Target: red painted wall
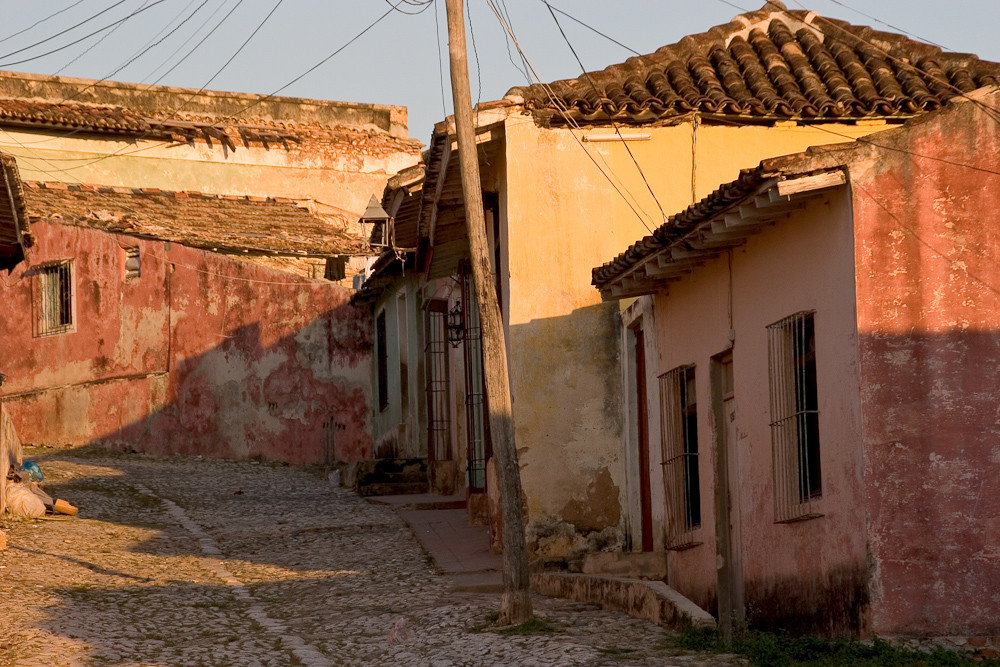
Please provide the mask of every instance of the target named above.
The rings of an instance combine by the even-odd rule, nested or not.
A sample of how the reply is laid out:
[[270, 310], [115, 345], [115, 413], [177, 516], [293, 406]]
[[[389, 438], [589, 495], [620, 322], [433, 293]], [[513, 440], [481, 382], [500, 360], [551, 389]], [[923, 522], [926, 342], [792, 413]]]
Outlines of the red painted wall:
[[[239, 458], [257, 457], [299, 463], [322, 461], [328, 431], [333, 434], [337, 459], [354, 462], [371, 456], [370, 391], [370, 314], [349, 305], [350, 291], [327, 283], [308, 280], [228, 257], [163, 242], [144, 241], [87, 228], [39, 222], [31, 225], [36, 241], [26, 260], [9, 275], [0, 275], [0, 370], [10, 377], [1, 391], [25, 443], [61, 446], [103, 445], [152, 452]], [[72, 258], [75, 295], [75, 331], [47, 336], [35, 336], [33, 294], [37, 289], [37, 264]], [[140, 246], [141, 278], [124, 280], [125, 247]]]
[[[864, 469], [872, 572], [872, 631], [884, 635], [952, 634], [957, 635], [1000, 635], [1000, 291], [1000, 125], [971, 102], [964, 102], [914, 125], [908, 134], [875, 135], [878, 144], [891, 144], [896, 150], [871, 150], [870, 159], [852, 165], [855, 217], [860, 375], [863, 410]], [[998, 95], [991, 95], [986, 102], [997, 107]]]

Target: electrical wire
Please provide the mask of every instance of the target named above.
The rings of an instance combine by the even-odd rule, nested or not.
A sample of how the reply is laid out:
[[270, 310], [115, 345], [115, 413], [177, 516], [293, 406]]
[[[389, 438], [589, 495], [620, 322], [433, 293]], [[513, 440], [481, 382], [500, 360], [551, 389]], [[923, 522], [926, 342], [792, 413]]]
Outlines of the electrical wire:
[[[128, 1], [129, 0], [119, 0], [119, 1], [97, 13], [80, 22], [44, 39], [17, 50], [0, 55], [0, 59], [9, 57], [41, 45], [82, 26]], [[9, 38], [21, 33], [19, 32], [3, 40], [9, 39]], [[24, 32], [30, 29], [30, 27], [20, 31]]]
[[[59, 75], [69, 67], [80, 60], [80, 59], [118, 31], [117, 30], [126, 24], [120, 23], [112, 29], [108, 31], [92, 44], [54, 72], [54, 75]], [[144, 1], [141, 7], [145, 7], [150, 0], [144, 0]]]
[[[184, 62], [213, 34], [219, 29], [242, 4], [244, 0], [237, 0], [236, 4], [229, 11], [204, 37], [181, 58], [149, 85], [146, 90], [157, 84]], [[225, 6], [225, 0], [219, 5], [198, 29], [194, 32], [158, 66], [142, 79], [144, 80], [151, 78], [194, 39], [203, 26], [208, 24]]]
[[[253, 32], [227, 61], [209, 79], [199, 90], [191, 94], [178, 108], [174, 109], [171, 113], [176, 113], [183, 108], [195, 97], [205, 90], [210, 83], [237, 57], [252, 39], [263, 27], [275, 12], [284, 0], [279, 0]], [[35, 169], [41, 173], [62, 173], [91, 166], [105, 160], [126, 155], [130, 155], [164, 146], [171, 142], [160, 142], [160, 143], [123, 153], [125, 146], [113, 153], [94, 158], [90, 162], [72, 167], [51, 169]], [[135, 144], [148, 136], [151, 132], [146, 132], [134, 139]], [[63, 136], [69, 136], [81, 130], [75, 130]], [[252, 104], [240, 110], [237, 114], [241, 113], [251, 106]], [[52, 163], [47, 161], [53, 167]]]
[[549, 3], [543, 0], [544, 4], [549, 8], [550, 12], [553, 11], [557, 12], [563, 15], [604, 38], [638, 56], [643, 56], [643, 54], [602, 32], [590, 25], [560, 9], [553, 6]]
[[440, 24], [440, 19], [438, 11], [436, 7], [434, 12], [435, 20], [436, 42], [437, 49], [439, 75], [442, 111], [444, 117], [448, 116], [446, 103], [444, 77], [443, 70], [443, 59], [441, 43]]
[[18, 31], [0, 39], [0, 44], [22, 34], [29, 31], [39, 25], [74, 8], [83, 2], [85, 0], [77, 0], [77, 1], [68, 6], [49, 15], [37, 21], [31, 25]]
[[652, 229], [637, 209], [638, 203], [635, 197], [629, 191], [632, 201], [623, 193], [623, 187], [627, 192], [627, 188], [622, 182], [621, 187], [613, 181], [606, 171], [602, 168], [593, 155], [584, 145], [573, 129], [580, 129], [579, 125], [573, 120], [559, 100], [557, 96], [548, 84], [544, 83], [528, 57], [520, 46], [518, 40], [504, 20], [496, 6], [492, 0], [487, 0], [487, 4], [492, 10], [508, 33], [515, 47], [534, 77], [549, 96], [551, 101], [570, 126], [569, 132], [584, 152], [626, 204], [631, 209], [645, 229], [652, 234]]
[[[577, 52], [570, 41], [551, 6], [546, 0], [542, 0], [548, 9], [561, 35], [569, 48], [590, 86], [601, 100], [608, 98], [596, 85]], [[663, 222], [668, 218], [664, 210], [650, 183], [627, 142], [622, 135], [618, 124], [612, 121], [612, 126], [640, 175], [649, 192], [660, 211]]]
[[469, 0], [464, 0], [466, 7], [465, 13], [468, 18], [468, 23], [476, 66], [477, 80], [477, 115], [478, 113], [478, 106], [482, 98], [482, 81], [480, 64], [471, 14]]
[[[15, 61], [0, 63], [0, 68], [4, 68], [40, 59], [57, 52], [64, 50], [100, 33], [128, 20], [166, 1], [167, 0], [155, 0], [153, 3], [133, 12], [127, 16], [82, 37], [65, 45], [36, 56]], [[5, 58], [24, 51], [31, 48], [36, 45], [28, 46], [0, 57]], [[117, 6], [126, 0], [119, 0], [112, 8]], [[50, 38], [40, 43], [42, 43], [49, 40]]]

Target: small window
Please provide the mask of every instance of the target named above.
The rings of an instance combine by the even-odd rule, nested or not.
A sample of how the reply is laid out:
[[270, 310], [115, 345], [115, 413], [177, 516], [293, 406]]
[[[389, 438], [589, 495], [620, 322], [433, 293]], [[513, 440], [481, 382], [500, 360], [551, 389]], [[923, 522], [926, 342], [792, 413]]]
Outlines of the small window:
[[377, 370], [378, 398], [379, 409], [384, 410], [388, 405], [388, 360], [386, 347], [387, 343], [385, 310], [378, 314], [376, 321], [376, 338]]
[[138, 279], [141, 275], [141, 264], [139, 247], [130, 247], [125, 249], [125, 279], [128, 280]]
[[39, 335], [49, 335], [73, 331], [73, 279], [72, 264], [69, 260], [53, 264], [45, 265], [38, 268], [38, 294], [37, 307]]
[[693, 531], [701, 526], [700, 488], [698, 458], [697, 413], [694, 366], [682, 366], [660, 376], [662, 440], [662, 460], [667, 516], [667, 547], [674, 549], [694, 546]]
[[768, 326], [770, 385], [771, 426], [775, 484], [775, 521], [790, 521], [810, 518], [820, 515], [815, 503], [822, 495], [814, 312], [801, 312]]

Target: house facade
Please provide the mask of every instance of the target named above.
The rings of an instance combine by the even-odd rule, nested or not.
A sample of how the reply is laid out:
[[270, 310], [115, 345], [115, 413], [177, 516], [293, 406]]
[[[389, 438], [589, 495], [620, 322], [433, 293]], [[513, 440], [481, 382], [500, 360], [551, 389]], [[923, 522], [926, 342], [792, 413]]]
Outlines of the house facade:
[[164, 454], [202, 455], [243, 459], [253, 457], [297, 463], [331, 463], [371, 457], [369, 315], [348, 303], [352, 290], [328, 280], [312, 279], [265, 265], [287, 256], [347, 256], [361, 252], [358, 238], [332, 232], [333, 223], [294, 201], [132, 188], [87, 186], [19, 181], [13, 160], [4, 156], [8, 168], [4, 201], [15, 202], [10, 218], [16, 221], [24, 256], [0, 281], [0, 335], [7, 342], [0, 351], [0, 367], [6, 375], [3, 401], [24, 443], [74, 447], [89, 445]]
[[[649, 297], [635, 303], [601, 300], [590, 284], [590, 267], [606, 261], [634, 238], [763, 158], [799, 151], [813, 144], [849, 141], [944, 105], [957, 85], [970, 90], [997, 77], [997, 67], [893, 35], [834, 21], [835, 35], [821, 17], [772, 4], [655, 52], [570, 81], [513, 89], [503, 100], [478, 106], [477, 141], [491, 254], [507, 338], [516, 441], [527, 514], [529, 547], [540, 558], [571, 558], [592, 550], [663, 550], [664, 496], [652, 448], [658, 441], [656, 379], [660, 351]], [[435, 127], [419, 183], [386, 191], [383, 204], [412, 238], [373, 278], [374, 321], [385, 311], [387, 385], [383, 410], [375, 416], [375, 443], [389, 432], [409, 434], [395, 448], [427, 457], [433, 422], [447, 422], [446, 451], [456, 459], [456, 487], [488, 492], [489, 433], [482, 435], [477, 328], [467, 291], [465, 222], [452, 120]], [[406, 375], [409, 426], [400, 427], [402, 391], [395, 390], [393, 344], [404, 335], [410, 339]], [[449, 379], [439, 411], [431, 412], [433, 383], [427, 370], [436, 360]], [[460, 345], [432, 358], [428, 330], [439, 339], [450, 322]], [[869, 46], [872, 40], [915, 65], [894, 69]], [[406, 317], [391, 314], [401, 306], [411, 309]], [[948, 84], [934, 83], [943, 71]]]
[[851, 144], [811, 149], [805, 153], [766, 160], [675, 216], [613, 260], [593, 270], [594, 282], [606, 299], [645, 294], [650, 299], [659, 354], [653, 365], [659, 402], [647, 419], [661, 423], [661, 439], [649, 474], [659, 480], [665, 493], [663, 531], [669, 551], [669, 584], [704, 607], [760, 627], [786, 631], [892, 637], [923, 636], [979, 637], [997, 634], [1000, 605], [988, 594], [1000, 579], [1000, 562], [990, 528], [1000, 515], [1000, 467], [994, 435], [998, 419], [993, 392], [1000, 341], [997, 256], [1000, 219], [995, 211], [1000, 164], [1000, 131], [993, 113], [1000, 96], [995, 86], [963, 95], [940, 111]]

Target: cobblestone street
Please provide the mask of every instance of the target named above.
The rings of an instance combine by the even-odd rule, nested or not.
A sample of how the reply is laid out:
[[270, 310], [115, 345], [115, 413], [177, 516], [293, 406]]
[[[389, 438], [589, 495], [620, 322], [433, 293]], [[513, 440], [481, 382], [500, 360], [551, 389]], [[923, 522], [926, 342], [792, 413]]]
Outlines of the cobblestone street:
[[536, 612], [551, 624], [552, 632], [506, 636], [484, 629], [498, 596], [455, 592], [436, 571], [407, 526], [392, 509], [368, 503], [347, 490], [331, 487], [316, 471], [282, 465], [41, 450], [25, 453], [44, 467], [47, 491], [80, 507], [80, 517], [27, 521], [3, 520], [9, 547], [0, 553], [0, 665], [56, 667], [66, 665], [544, 665], [720, 665], [723, 658], [683, 654], [664, 643], [665, 632], [652, 624], [575, 602], [535, 597]]

